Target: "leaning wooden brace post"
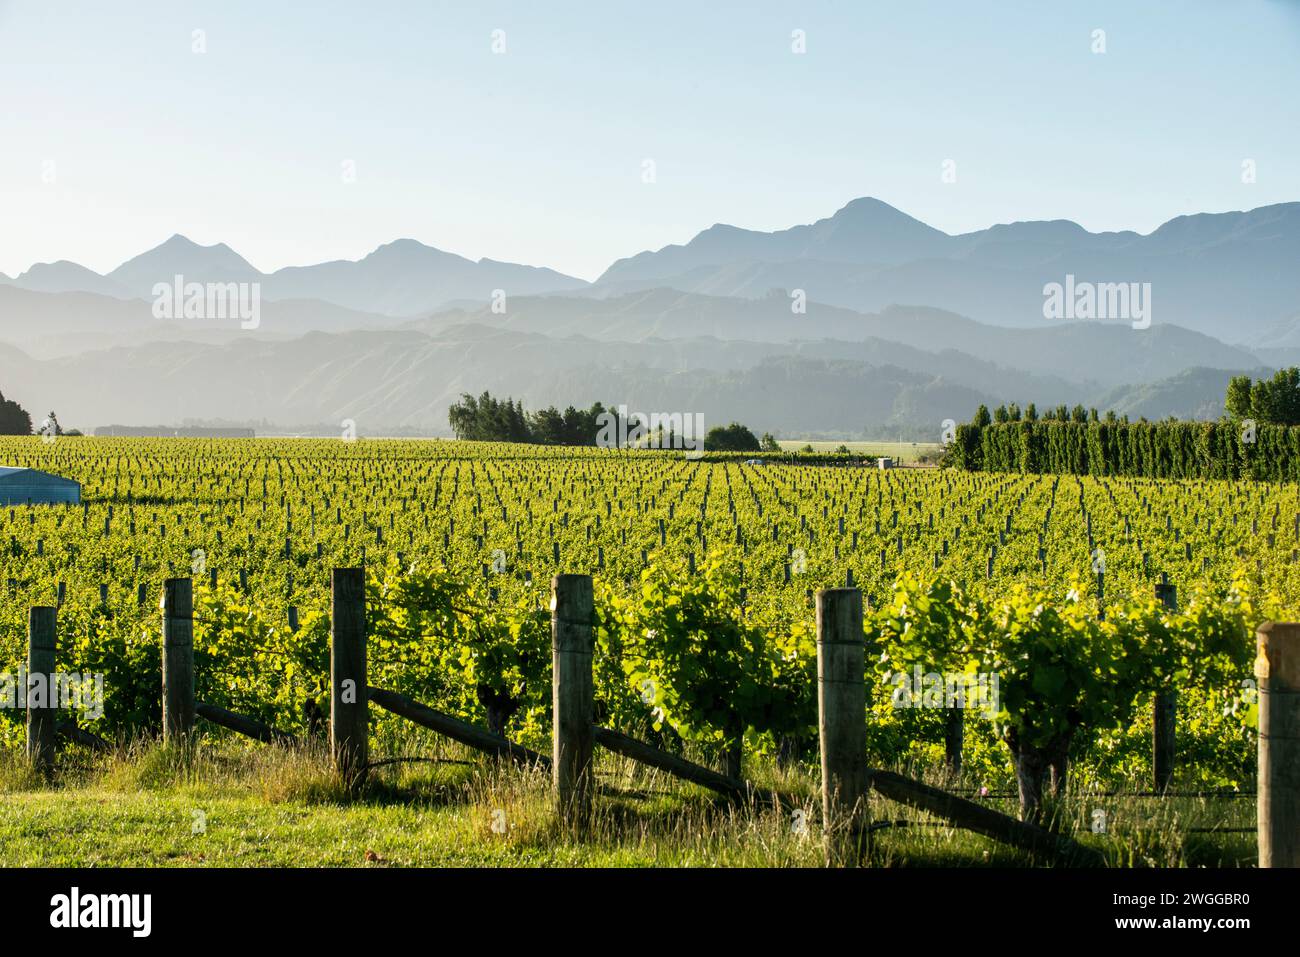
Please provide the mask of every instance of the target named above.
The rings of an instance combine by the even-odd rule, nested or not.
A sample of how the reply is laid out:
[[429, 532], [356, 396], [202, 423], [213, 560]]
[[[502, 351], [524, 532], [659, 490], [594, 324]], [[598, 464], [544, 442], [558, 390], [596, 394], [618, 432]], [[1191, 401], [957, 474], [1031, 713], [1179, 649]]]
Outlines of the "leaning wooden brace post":
[[1257, 818], [1259, 864], [1261, 868], [1300, 868], [1300, 624], [1266, 622], [1258, 628], [1255, 668], [1259, 694]]
[[594, 699], [592, 663], [593, 584], [589, 575], [563, 574], [554, 577], [552, 584], [553, 704], [553, 781], [561, 818], [569, 824], [581, 826], [588, 821], [591, 809]]
[[29, 614], [29, 645], [26, 698], [27, 710], [27, 756], [38, 770], [46, 771], [52, 767], [55, 755], [56, 721], [58, 702], [58, 689], [55, 684], [56, 608], [43, 606], [31, 608]]
[[[1156, 693], [1153, 705], [1153, 731], [1152, 750], [1154, 790], [1163, 791], [1168, 789], [1172, 781], [1174, 770], [1176, 743], [1176, 719], [1177, 697], [1176, 689], [1168, 688]], [[1163, 583], [1155, 585], [1155, 596], [1170, 613], [1177, 611], [1176, 585]]]
[[192, 732], [195, 719], [193, 652], [192, 583], [190, 578], [173, 578], [165, 581], [162, 602], [162, 672], [163, 690], [162, 701], [164, 740], [170, 742], [182, 740]]
[[822, 776], [825, 853], [828, 866], [856, 864], [861, 857], [865, 835], [868, 774], [866, 747], [866, 698], [862, 595], [857, 588], [819, 590], [816, 603], [819, 728]]
[[335, 568], [332, 575], [331, 632], [331, 686], [330, 739], [337, 771], [345, 782], [352, 785], [364, 777], [368, 760], [368, 705], [364, 576], [362, 568]]

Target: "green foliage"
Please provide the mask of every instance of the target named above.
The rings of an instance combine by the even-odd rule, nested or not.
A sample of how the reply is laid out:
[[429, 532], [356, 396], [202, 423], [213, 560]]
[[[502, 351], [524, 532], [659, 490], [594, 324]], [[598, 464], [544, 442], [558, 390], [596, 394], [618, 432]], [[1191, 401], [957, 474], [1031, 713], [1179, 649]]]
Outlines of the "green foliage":
[[562, 412], [554, 407], [547, 408], [530, 415], [526, 413], [521, 402], [510, 399], [496, 399], [486, 391], [478, 397], [463, 393], [460, 400], [449, 408], [449, 422], [457, 439], [493, 442], [515, 442], [565, 446], [595, 446], [602, 427], [608, 418], [617, 416], [598, 402], [586, 411], [569, 406]]
[[643, 572], [638, 593], [626, 599], [614, 599], [614, 613], [620, 625], [621, 639], [617, 653], [630, 685], [640, 691], [646, 704], [654, 710], [657, 726], [666, 722], [686, 739], [713, 742], [725, 748], [738, 746], [747, 730], [762, 735], [806, 734], [815, 724], [815, 643], [804, 622], [783, 629], [747, 620], [742, 611], [739, 578], [719, 556], [714, 556], [691, 577], [657, 562]]
[[[1240, 582], [1224, 588], [1198, 591], [1182, 614], [1138, 597], [1119, 604], [1105, 620], [1097, 620], [1077, 582], [1062, 599], [1018, 583], [988, 601], [964, 594], [956, 584], [941, 577], [926, 580], [905, 572], [895, 584], [891, 601], [874, 616], [868, 628], [880, 688], [915, 666], [918, 672], [996, 676], [993, 728], [1022, 773], [1022, 802], [1029, 815], [1037, 814], [1044, 774], [1050, 764], [1064, 774], [1069, 757], [1127, 726], [1156, 690], [1187, 690], [1199, 698], [1225, 699], [1224, 722], [1198, 711], [1193, 723], [1198, 735], [1208, 719], [1219, 739], [1241, 741], [1255, 718], [1248, 695], [1225, 693], [1243, 685], [1252, 648], [1252, 607]], [[895, 721], [915, 733], [924, 722], [906, 714]], [[988, 701], [964, 699], [966, 709], [990, 705]], [[953, 705], [951, 701], [925, 702], [930, 709]], [[1231, 763], [1222, 752], [1214, 757], [1218, 767]], [[882, 694], [878, 692], [873, 712], [880, 718]], [[930, 720], [928, 734], [939, 734], [938, 721]]]
[[1250, 376], [1240, 375], [1231, 378], [1225, 396], [1225, 408], [1229, 415], [1239, 419], [1251, 417], [1253, 413], [1252, 408], [1252, 381]]
[[15, 401], [6, 399], [0, 392], [0, 435], [30, 435], [32, 431], [32, 424], [30, 414]]
[[391, 561], [371, 590], [372, 610], [369, 624], [380, 674], [386, 677], [386, 686], [467, 719], [485, 721], [491, 731], [504, 734], [512, 728], [518, 737], [534, 741], [548, 727], [551, 653], [549, 612], [539, 606], [536, 595], [524, 593], [509, 602], [493, 601], [485, 588], [471, 584], [441, 567], [403, 569]]
[[1107, 419], [1061, 421], [1056, 419], [959, 426], [952, 449], [952, 465], [970, 471], [986, 471], [1185, 479], [1198, 478], [1300, 481], [1300, 426], [1259, 424], [1249, 430], [1240, 423], [1175, 421], [1126, 423]]
[[1290, 367], [1277, 370], [1271, 379], [1254, 382], [1247, 376], [1236, 376], [1231, 379], [1225, 397], [1225, 407], [1229, 414], [1237, 418], [1250, 418], [1259, 423], [1293, 426], [1300, 425], [1300, 368]]
[[980, 671], [998, 675], [1001, 708], [996, 721], [1002, 737], [1014, 744], [1046, 749], [1067, 742], [1078, 730], [1097, 731], [1124, 721], [1136, 693], [1135, 676], [1142, 672], [1142, 662], [1126, 657], [1112, 630], [1097, 622], [1075, 597], [1054, 604], [1047, 595], [1018, 584], [988, 608], [968, 612]]
[[894, 585], [890, 601], [870, 619], [868, 631], [871, 654], [883, 668], [882, 680], [888, 682], [894, 672], [906, 672], [918, 663], [933, 671], [966, 670], [967, 666], [975, 663], [968, 640], [967, 621], [970, 600], [956, 582], [942, 577], [925, 580], [915, 573], [904, 570]]
[[725, 451], [762, 451], [759, 441], [749, 429], [740, 423], [733, 422], [725, 426], [716, 426], [708, 430], [705, 439], [705, 448], [710, 450]]
[[[254, 603], [230, 585], [221, 584], [215, 589], [196, 589], [194, 607], [195, 688], [196, 698], [292, 731], [307, 729], [303, 705], [307, 699], [327, 701], [329, 658], [329, 627], [327, 615], [309, 611], [296, 633], [268, 621]], [[148, 648], [160, 647], [161, 635], [154, 625], [145, 631]]]
[[461, 400], [449, 408], [449, 422], [457, 438], [465, 440], [526, 442], [532, 439], [527, 419], [521, 403], [509, 399], [498, 400], [485, 391], [478, 399], [469, 394], [462, 394]]
[[[1152, 693], [1173, 683], [1181, 690], [1179, 726], [1188, 730], [1190, 781], [1240, 781], [1252, 765], [1254, 704], [1247, 693], [1253, 629], [1261, 619], [1295, 620], [1300, 586], [1292, 572], [1300, 507], [1293, 486], [1211, 479], [1036, 475], [1040, 429], [1076, 435], [1058, 455], [1080, 460], [1090, 473], [1114, 423], [1066, 424], [1027, 416], [1002, 426], [960, 428], [950, 453], [1013, 457], [1019, 474], [861, 469], [844, 458], [788, 456], [754, 467], [743, 452], [699, 462], [647, 453], [440, 442], [117, 440], [43, 443], [35, 437], [3, 439], [5, 461], [69, 475], [82, 483], [86, 507], [20, 506], [3, 512], [6, 602], [0, 604], [0, 671], [14, 672], [25, 655], [26, 609], [55, 602], [58, 582], [68, 586], [58, 614], [60, 668], [104, 675], [105, 715], [82, 723], [107, 738], [156, 733], [159, 723], [159, 586], [166, 577], [193, 575], [198, 697], [294, 732], [311, 728], [310, 710], [326, 707], [330, 568], [366, 566], [371, 681], [544, 750], [549, 746], [550, 659], [547, 582], [558, 571], [590, 571], [596, 578], [596, 719], [649, 740], [769, 749], [812, 735], [817, 715], [812, 592], [853, 579], [870, 596], [871, 760], [931, 764], [943, 755], [943, 710], [893, 708], [889, 679], [917, 665], [938, 672], [1006, 671], [1000, 687], [1004, 716], [967, 722], [966, 769], [992, 782], [1009, 773], [1008, 727], [1033, 747], [1069, 729], [1072, 766], [1089, 782], [1142, 770], [1150, 755], [1138, 739]], [[1181, 587], [1183, 610], [1170, 613], [1152, 603], [1152, 586], [1163, 570]], [[1085, 577], [1094, 548], [1106, 551], [1106, 601]], [[0, 740], [17, 745], [23, 736], [22, 711], [0, 710]], [[1140, 446], [1171, 470], [1188, 468], [1188, 459]], [[378, 733], [396, 732], [401, 721], [374, 710]], [[689, 575], [686, 555], [714, 555]], [[1262, 426], [1261, 455], [1280, 439]], [[286, 605], [301, 618], [291, 631]]]

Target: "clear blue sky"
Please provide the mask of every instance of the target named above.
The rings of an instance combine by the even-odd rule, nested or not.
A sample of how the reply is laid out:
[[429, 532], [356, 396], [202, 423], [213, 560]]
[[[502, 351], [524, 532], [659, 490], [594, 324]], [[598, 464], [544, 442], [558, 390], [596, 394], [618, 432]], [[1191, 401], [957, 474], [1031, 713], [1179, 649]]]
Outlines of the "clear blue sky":
[[[609, 0], [600, 3], [246, 2], [0, 0], [0, 271], [13, 276], [35, 262], [69, 258], [102, 271], [180, 231], [200, 243], [226, 242], [262, 269], [363, 255], [383, 242], [407, 236], [457, 253], [543, 265], [592, 279], [615, 258], [689, 238], [715, 221], [768, 230], [822, 218], [857, 196], [874, 195], [950, 233], [1021, 219], [1072, 218], [1092, 229], [1149, 229], [1182, 212], [1240, 209], [1300, 199], [1300, 4], [1291, 0], [1093, 0], [1089, 2], [906, 0], [890, 3], [717, 3]], [[1258, 182], [1241, 183], [1242, 160], [1256, 160]], [[795, 29], [806, 30], [807, 53], [790, 52]], [[195, 29], [206, 30], [207, 53], [191, 52]], [[1092, 53], [1094, 29], [1105, 29], [1107, 53]], [[946, 159], [956, 162], [957, 183], [940, 181]], [[656, 163], [657, 183], [641, 182], [645, 159]], [[492, 53], [492, 31], [504, 30], [506, 53]], [[343, 183], [341, 163], [355, 161], [356, 182]]]

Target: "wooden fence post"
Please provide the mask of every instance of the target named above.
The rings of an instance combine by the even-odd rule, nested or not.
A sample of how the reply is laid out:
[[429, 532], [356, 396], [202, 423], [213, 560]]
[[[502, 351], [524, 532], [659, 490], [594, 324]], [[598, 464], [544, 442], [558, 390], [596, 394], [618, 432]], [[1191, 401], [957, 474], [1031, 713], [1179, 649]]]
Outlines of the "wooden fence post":
[[1258, 628], [1255, 668], [1259, 694], [1258, 776], [1257, 817], [1259, 864], [1261, 868], [1300, 867], [1300, 624], [1266, 622]]
[[865, 833], [868, 774], [866, 750], [866, 698], [862, 595], [860, 590], [843, 588], [818, 590], [816, 605], [819, 729], [822, 773], [823, 823], [827, 866], [856, 864], [861, 857]]
[[173, 578], [165, 580], [162, 607], [162, 649], [163, 691], [162, 700], [164, 741], [169, 742], [188, 735], [193, 729], [195, 712], [193, 657], [192, 583], [190, 578]]
[[[959, 775], [962, 767], [962, 755], [964, 739], [964, 711], [962, 707], [950, 707], [946, 710], [945, 719], [945, 766], [952, 775]], [[963, 700], [963, 707], [968, 703]]]
[[56, 609], [48, 606], [31, 607], [29, 614], [29, 646], [27, 676], [27, 756], [39, 770], [46, 771], [54, 764], [58, 691], [55, 685]]
[[344, 781], [351, 785], [364, 777], [368, 760], [368, 708], [364, 574], [362, 568], [335, 568], [332, 575], [331, 636], [331, 717], [330, 726], [331, 746], [337, 769]]
[[[1154, 791], [1166, 791], [1171, 784], [1175, 766], [1177, 691], [1172, 688], [1156, 692], [1153, 705], [1153, 739], [1152, 750]], [[1176, 586], [1165, 582], [1155, 586], [1155, 596], [1169, 612], [1177, 612], [1177, 597]]]
[[594, 696], [592, 666], [593, 641], [592, 624], [594, 611], [592, 578], [588, 575], [563, 574], [554, 576], [552, 584], [553, 704], [553, 780], [561, 819], [582, 827], [590, 818], [594, 737], [593, 722]]

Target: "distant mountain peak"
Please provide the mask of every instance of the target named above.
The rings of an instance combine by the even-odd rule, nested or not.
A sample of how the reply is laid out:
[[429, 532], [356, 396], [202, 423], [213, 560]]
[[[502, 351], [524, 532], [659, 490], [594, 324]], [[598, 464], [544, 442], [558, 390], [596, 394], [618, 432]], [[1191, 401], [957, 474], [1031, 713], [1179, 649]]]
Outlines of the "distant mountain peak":
[[812, 223], [766, 232], [717, 223], [698, 233], [685, 245], [670, 245], [653, 252], [646, 251], [613, 263], [596, 282], [611, 282], [668, 280], [701, 267], [730, 265], [749, 262], [789, 262], [805, 260], [884, 265], [945, 256], [953, 238], [877, 198], [866, 196], [851, 200], [832, 215]]
[[426, 268], [433, 263], [472, 263], [466, 258], [427, 244], [412, 238], [405, 237], [380, 245], [360, 260], [361, 263], [380, 264], [388, 268]]
[[182, 275], [191, 281], [205, 282], [254, 281], [262, 278], [262, 274], [241, 256], [223, 243], [203, 246], [178, 233], [173, 235], [161, 244], [125, 262], [107, 274], [107, 278], [123, 287], [135, 295], [148, 298], [154, 285], [160, 282], [169, 282], [174, 275]]
[[1244, 210], [1180, 215], [1164, 223], [1150, 234], [1150, 238], [1176, 244], [1179, 248], [1228, 240], [1269, 240], [1277, 236], [1277, 227], [1300, 225], [1300, 202], [1290, 202]]
[[913, 218], [892, 205], [873, 196], [863, 196], [851, 200], [833, 214], [832, 219], [841, 216], [851, 216], [867, 214], [882, 214], [902, 216], [912, 220]]
[[751, 230], [747, 230], [732, 224], [718, 222], [701, 231], [701, 234], [734, 233], [738, 233], [751, 232]]
[[67, 271], [92, 272], [86, 267], [66, 259], [62, 259], [51, 262], [35, 263], [20, 276], [28, 276], [35, 272]]
[[207, 245], [202, 245], [179, 233], [175, 233], [152, 251], [166, 251], [170, 252], [178, 250], [203, 251], [211, 251], [229, 254], [243, 260], [224, 242]]
[[376, 247], [376, 251], [387, 249], [398, 250], [414, 249], [425, 250], [435, 249], [436, 248], [410, 237], [402, 237]]
[[59, 260], [52, 262], [37, 262], [11, 282], [15, 285], [35, 292], [89, 292], [119, 298], [129, 298], [129, 293], [115, 282], [77, 263], [67, 260]]
[[941, 255], [947, 251], [951, 236], [874, 197], [861, 197], [849, 202], [828, 219], [820, 220], [805, 229], [814, 237], [805, 255], [813, 259], [830, 252], [831, 259], [852, 259], [865, 262], [894, 260], [893, 252], [895, 247], [908, 258]]
[[162, 243], [127, 261], [123, 266], [150, 256], [203, 253], [218, 254], [229, 260], [236, 260], [250, 271], [254, 268], [225, 243], [217, 243], [210, 245], [202, 245], [179, 233], [175, 233]]

